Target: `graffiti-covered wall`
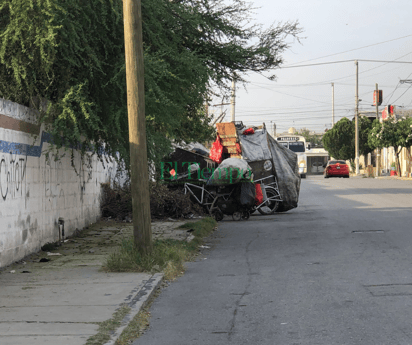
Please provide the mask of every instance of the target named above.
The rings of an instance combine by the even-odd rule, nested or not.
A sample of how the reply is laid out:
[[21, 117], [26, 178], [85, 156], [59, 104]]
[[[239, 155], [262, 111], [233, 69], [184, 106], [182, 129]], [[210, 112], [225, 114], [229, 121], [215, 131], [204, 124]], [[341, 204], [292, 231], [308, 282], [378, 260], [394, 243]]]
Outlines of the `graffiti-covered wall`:
[[76, 155], [74, 161], [77, 173], [71, 164], [70, 152], [60, 160], [46, 159], [45, 151], [49, 148], [50, 136], [36, 122], [36, 116], [34, 112], [23, 106], [0, 98], [0, 268], [9, 264], [39, 249], [45, 243], [55, 241], [59, 238], [59, 230], [58, 221], [60, 217], [64, 218], [66, 236], [70, 235], [76, 228], [81, 229], [85, 226], [97, 220], [100, 214], [101, 183], [106, 182], [114, 176], [116, 170], [115, 163], [102, 165], [95, 156], [89, 157], [82, 163], [79, 155]]

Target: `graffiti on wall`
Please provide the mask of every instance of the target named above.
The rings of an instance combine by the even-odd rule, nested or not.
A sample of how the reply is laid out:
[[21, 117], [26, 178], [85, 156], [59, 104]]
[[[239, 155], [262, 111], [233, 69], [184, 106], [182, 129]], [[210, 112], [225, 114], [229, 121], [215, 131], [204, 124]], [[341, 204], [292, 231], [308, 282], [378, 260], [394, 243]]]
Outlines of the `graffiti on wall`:
[[46, 159], [45, 162], [44, 176], [45, 194], [46, 197], [59, 197], [62, 192], [62, 188], [61, 188], [64, 176], [63, 173], [62, 162], [60, 161], [50, 160]]
[[86, 183], [90, 182], [92, 180], [93, 176], [93, 160], [92, 156], [88, 155], [86, 155], [80, 162], [79, 176], [80, 180], [80, 194], [81, 202], [85, 201], [84, 200], [84, 195], [86, 187]]
[[26, 169], [27, 157], [23, 157], [11, 154], [2, 154], [0, 157], [0, 195], [4, 201], [9, 198], [21, 197], [23, 194], [23, 186], [26, 174]]

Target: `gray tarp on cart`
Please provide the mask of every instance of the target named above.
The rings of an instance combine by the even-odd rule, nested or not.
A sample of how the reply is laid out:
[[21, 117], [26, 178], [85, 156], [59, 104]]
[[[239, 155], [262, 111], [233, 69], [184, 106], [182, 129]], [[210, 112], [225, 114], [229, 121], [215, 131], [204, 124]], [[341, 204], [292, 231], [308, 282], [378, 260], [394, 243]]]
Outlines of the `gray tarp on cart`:
[[301, 181], [298, 167], [297, 154], [281, 145], [267, 133], [266, 129], [255, 131], [255, 134], [245, 135], [239, 134], [239, 139], [242, 151], [242, 158], [249, 162], [258, 161], [268, 159], [272, 160], [274, 166], [273, 171], [277, 178], [279, 188], [282, 200], [282, 212], [298, 206], [298, 201]]
[[217, 169], [215, 169], [212, 175], [209, 179], [207, 183], [209, 185], [225, 185], [238, 183], [253, 180], [253, 175], [251, 167], [247, 163], [244, 159], [232, 158], [227, 158], [221, 162]]

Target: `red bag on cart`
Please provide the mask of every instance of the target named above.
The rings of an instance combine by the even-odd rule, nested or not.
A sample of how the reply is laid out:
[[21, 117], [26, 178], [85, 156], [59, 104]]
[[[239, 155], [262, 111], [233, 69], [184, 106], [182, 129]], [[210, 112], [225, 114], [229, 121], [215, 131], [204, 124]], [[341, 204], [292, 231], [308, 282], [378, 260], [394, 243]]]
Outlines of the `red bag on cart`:
[[263, 203], [263, 194], [260, 183], [259, 185], [258, 183], [255, 184], [256, 192], [255, 201], [255, 205], [261, 205], [259, 204]]
[[244, 130], [242, 134], [245, 135], [250, 135], [255, 133], [254, 129], [253, 128], [249, 128], [245, 130]]
[[220, 141], [220, 137], [218, 135], [217, 138], [215, 142], [213, 143], [210, 151], [209, 158], [218, 163], [219, 165], [222, 161], [223, 155], [223, 146]]

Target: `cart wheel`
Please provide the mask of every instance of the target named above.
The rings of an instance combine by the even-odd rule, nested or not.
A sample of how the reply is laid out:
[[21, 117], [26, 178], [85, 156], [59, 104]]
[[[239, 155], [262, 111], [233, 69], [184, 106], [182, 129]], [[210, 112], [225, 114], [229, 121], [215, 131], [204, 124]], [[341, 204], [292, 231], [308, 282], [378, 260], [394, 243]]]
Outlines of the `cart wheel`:
[[224, 216], [223, 212], [219, 209], [215, 209], [217, 210], [212, 211], [212, 215], [215, 220], [218, 221], [218, 222], [223, 220]]
[[238, 221], [242, 219], [242, 213], [238, 212], [234, 212], [232, 216], [233, 220]]
[[[259, 208], [258, 211], [263, 215], [269, 215], [274, 213], [278, 209], [280, 202], [277, 200], [269, 200], [266, 205]], [[279, 193], [274, 189], [268, 189], [266, 192], [268, 198], [272, 198], [279, 197]]]
[[250, 212], [247, 210], [246, 210], [242, 212], [242, 219], [244, 220], [248, 220], [250, 217]]

